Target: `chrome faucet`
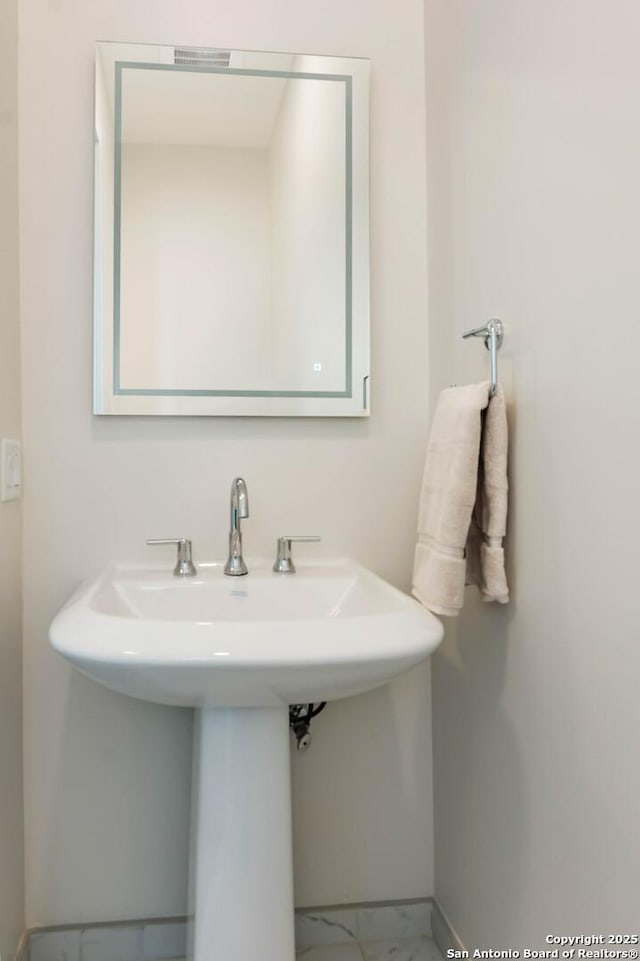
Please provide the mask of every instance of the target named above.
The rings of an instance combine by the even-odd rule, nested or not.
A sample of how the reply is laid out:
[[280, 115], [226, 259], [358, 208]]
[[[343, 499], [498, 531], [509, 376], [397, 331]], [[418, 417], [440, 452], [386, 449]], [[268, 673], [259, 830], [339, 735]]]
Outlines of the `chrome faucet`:
[[249, 516], [249, 508], [247, 488], [244, 479], [240, 477], [235, 477], [231, 485], [230, 512], [229, 555], [224, 570], [225, 575], [237, 576], [247, 574], [248, 570], [242, 556], [242, 540], [240, 520]]

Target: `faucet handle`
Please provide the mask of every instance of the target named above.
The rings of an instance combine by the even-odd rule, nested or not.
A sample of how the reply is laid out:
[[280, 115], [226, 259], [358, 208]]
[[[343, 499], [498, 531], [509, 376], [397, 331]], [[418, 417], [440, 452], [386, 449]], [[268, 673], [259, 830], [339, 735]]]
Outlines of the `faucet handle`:
[[176, 565], [173, 571], [174, 576], [184, 577], [187, 576], [196, 576], [197, 570], [192, 560], [192, 540], [185, 538], [165, 538], [147, 539], [146, 543], [150, 546], [165, 545], [171, 544], [177, 546], [177, 560]]
[[281, 573], [295, 573], [296, 569], [293, 562], [291, 554], [291, 548], [292, 542], [318, 542], [321, 540], [320, 536], [312, 535], [308, 536], [302, 535], [297, 536], [289, 535], [285, 535], [277, 538], [277, 554], [275, 562], [272, 568], [274, 572]]

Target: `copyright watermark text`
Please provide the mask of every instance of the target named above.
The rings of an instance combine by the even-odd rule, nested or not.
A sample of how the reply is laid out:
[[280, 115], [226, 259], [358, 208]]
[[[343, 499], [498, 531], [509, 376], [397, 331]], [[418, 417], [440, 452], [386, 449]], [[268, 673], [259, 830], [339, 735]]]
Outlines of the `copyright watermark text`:
[[638, 946], [640, 938], [639, 934], [625, 934], [607, 935], [603, 934], [573, 935], [564, 935], [548, 934], [544, 941], [551, 947], [539, 949], [530, 948], [516, 949], [504, 949], [496, 948], [468, 950], [447, 949], [446, 957], [455, 961], [467, 961], [467, 959], [479, 959], [479, 961], [638, 961], [639, 955]]

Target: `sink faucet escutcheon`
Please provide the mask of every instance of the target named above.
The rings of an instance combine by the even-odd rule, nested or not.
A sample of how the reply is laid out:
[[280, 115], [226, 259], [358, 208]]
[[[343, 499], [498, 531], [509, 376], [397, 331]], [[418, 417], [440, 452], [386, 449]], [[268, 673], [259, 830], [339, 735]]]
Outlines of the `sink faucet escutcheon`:
[[224, 574], [232, 576], [238, 576], [247, 574], [248, 570], [242, 556], [242, 550], [241, 519], [249, 516], [248, 494], [246, 484], [242, 477], [235, 477], [231, 486], [230, 505], [229, 555], [224, 570]]

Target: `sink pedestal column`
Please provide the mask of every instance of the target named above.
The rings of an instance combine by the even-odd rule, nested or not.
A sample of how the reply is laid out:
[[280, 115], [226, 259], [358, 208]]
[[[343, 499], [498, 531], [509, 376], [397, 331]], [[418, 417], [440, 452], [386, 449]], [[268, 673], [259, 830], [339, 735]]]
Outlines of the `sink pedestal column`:
[[196, 712], [190, 874], [190, 911], [193, 915], [193, 956], [196, 961], [259, 961], [291, 961], [295, 960], [289, 729], [287, 708], [205, 709]]

